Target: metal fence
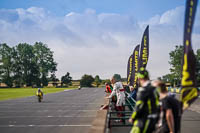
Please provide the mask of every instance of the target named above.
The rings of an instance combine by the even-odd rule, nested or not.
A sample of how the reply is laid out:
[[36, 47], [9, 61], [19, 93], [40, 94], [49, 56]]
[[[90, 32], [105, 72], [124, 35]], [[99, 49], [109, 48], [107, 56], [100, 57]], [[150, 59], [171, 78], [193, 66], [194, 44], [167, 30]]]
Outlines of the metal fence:
[[[115, 127], [124, 127], [131, 126], [133, 125], [129, 123], [128, 120], [132, 114], [132, 113], [134, 110], [134, 109], [136, 102], [131, 96], [130, 98], [130, 94], [126, 92], [125, 91], [126, 99], [126, 103], [123, 107], [123, 111], [117, 111], [117, 109], [115, 107], [115, 102], [110, 99], [109, 102], [109, 107], [107, 117], [107, 126], [108, 128]], [[120, 114], [120, 116], [117, 115]]]

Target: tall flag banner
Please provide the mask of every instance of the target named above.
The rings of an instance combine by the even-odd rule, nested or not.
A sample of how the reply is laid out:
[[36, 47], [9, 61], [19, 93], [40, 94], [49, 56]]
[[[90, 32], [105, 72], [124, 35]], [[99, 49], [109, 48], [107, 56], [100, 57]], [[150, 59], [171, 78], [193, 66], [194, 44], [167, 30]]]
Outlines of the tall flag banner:
[[139, 69], [139, 49], [140, 45], [137, 45], [134, 51], [133, 56], [133, 66], [134, 68], [132, 73], [133, 85], [132, 85], [135, 89], [137, 86], [137, 73]]
[[136, 73], [138, 70], [138, 63], [139, 49], [139, 45], [137, 45], [134, 50], [133, 54], [129, 57], [127, 69], [127, 84], [131, 86], [133, 86], [135, 81]]
[[143, 35], [142, 40], [140, 51], [140, 55], [139, 58], [140, 56], [139, 61], [139, 68], [144, 67], [145, 69], [148, 61], [149, 53], [149, 26], [147, 26], [145, 30]]
[[185, 16], [184, 35], [183, 43], [184, 45], [184, 53], [183, 57], [182, 74], [182, 78], [181, 83], [182, 87], [181, 92], [181, 101], [184, 109], [188, 108], [198, 97], [198, 90], [196, 86], [196, 75], [195, 77], [196, 60], [192, 47], [191, 38], [192, 30], [197, 6], [198, 0], [187, 0], [186, 7]]
[[128, 60], [127, 71], [127, 83], [128, 85], [133, 84], [133, 81], [131, 76], [132, 76], [133, 62], [133, 55], [131, 55]]

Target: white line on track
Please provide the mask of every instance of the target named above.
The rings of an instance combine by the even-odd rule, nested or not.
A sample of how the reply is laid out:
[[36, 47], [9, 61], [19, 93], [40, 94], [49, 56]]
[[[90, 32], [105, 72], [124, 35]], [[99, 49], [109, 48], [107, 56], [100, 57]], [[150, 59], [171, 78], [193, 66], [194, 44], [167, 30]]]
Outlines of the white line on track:
[[72, 118], [70, 117], [77, 118], [90, 118], [91, 117], [92, 118], [97, 116], [94, 115], [90, 115], [86, 116], [0, 116], [0, 118], [59, 118], [57, 117], [66, 118]]
[[0, 127], [89, 127], [92, 125], [0, 125]]
[[[12, 113], [15, 112], [13, 113], [20, 112], [48, 112], [53, 110], [36, 110], [38, 111], [32, 110], [22, 110], [16, 111], [18, 110], [14, 111], [0, 111], [0, 113], [4, 113], [3, 112], [8, 113]], [[81, 112], [94, 112], [99, 110], [56, 110], [52, 112], [68, 112], [72, 111]]]
[[[63, 107], [82, 107], [84, 106], [72, 105], [68, 105], [66, 106]], [[15, 108], [17, 107], [0, 107], [2, 109], [6, 109], [9, 108], [7, 109]], [[37, 108], [41, 108], [41, 106], [35, 106], [30, 108], [36, 109]], [[55, 107], [55, 109], [59, 108], [55, 106], [53, 107], [46, 107], [49, 108], [54, 109]], [[23, 107], [23, 109], [29, 108], [31, 107]]]
[[[49, 105], [53, 104], [55, 106], [56, 105], [60, 106], [61, 105], [89, 105], [87, 104], [94, 105], [99, 105], [103, 103], [47, 103], [43, 102], [42, 105]], [[22, 104], [30, 106], [30, 104], [39, 104], [37, 102], [33, 103], [27, 102], [19, 102], [15, 103], [11, 103], [13, 104], [5, 103], [2, 104], [0, 103], [1, 108], [3, 106], [11, 106], [18, 105], [18, 104], [22, 105]]]
[[67, 89], [63, 91], [66, 92], [74, 89]]

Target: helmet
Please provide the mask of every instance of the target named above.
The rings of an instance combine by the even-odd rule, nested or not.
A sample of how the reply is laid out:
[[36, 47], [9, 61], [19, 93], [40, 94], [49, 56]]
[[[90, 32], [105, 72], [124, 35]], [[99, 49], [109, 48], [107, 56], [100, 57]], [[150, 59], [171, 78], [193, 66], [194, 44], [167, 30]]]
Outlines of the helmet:
[[149, 78], [149, 74], [147, 70], [143, 67], [142, 66], [139, 70], [138, 74], [137, 72], [137, 77], [141, 79], [148, 78]]

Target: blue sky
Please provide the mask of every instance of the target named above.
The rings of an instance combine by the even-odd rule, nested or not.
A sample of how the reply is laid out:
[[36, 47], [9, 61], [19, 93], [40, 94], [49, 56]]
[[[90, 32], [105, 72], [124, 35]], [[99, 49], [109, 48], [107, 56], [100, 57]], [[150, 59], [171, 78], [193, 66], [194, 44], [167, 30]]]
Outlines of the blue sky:
[[50, 11], [56, 15], [61, 16], [62, 16], [72, 11], [75, 12], [83, 12], [85, 9], [90, 8], [96, 10], [97, 13], [104, 13], [102, 12], [111, 13], [116, 13], [134, 15], [137, 19], [142, 20], [148, 19], [148, 18], [153, 16], [156, 14], [161, 14], [166, 11], [170, 9], [172, 9], [178, 6], [182, 6], [185, 4], [184, 0], [1, 0], [0, 3], [0, 8], [12, 9], [19, 8], [28, 8], [33, 6], [38, 7], [40, 7]]
[[[83, 74], [90, 74], [94, 76], [98, 74], [102, 78], [110, 78], [114, 73], [118, 73], [122, 75], [122, 77], [126, 77], [127, 61], [135, 46], [141, 42], [143, 32], [146, 26], [150, 24], [150, 53], [149, 60], [147, 67], [153, 79], [168, 73], [170, 66], [168, 63], [169, 59], [169, 52], [175, 48], [175, 45], [181, 45], [183, 41], [183, 29], [185, 5], [185, 0], [0, 0], [0, 43], [6, 43], [12, 46], [25, 42], [33, 45], [36, 41], [40, 41], [48, 45], [54, 53], [55, 60], [58, 64], [57, 76], [61, 78], [67, 71], [72, 75], [73, 79], [80, 79]], [[192, 40], [194, 51], [200, 48], [200, 6], [198, 5]]]

